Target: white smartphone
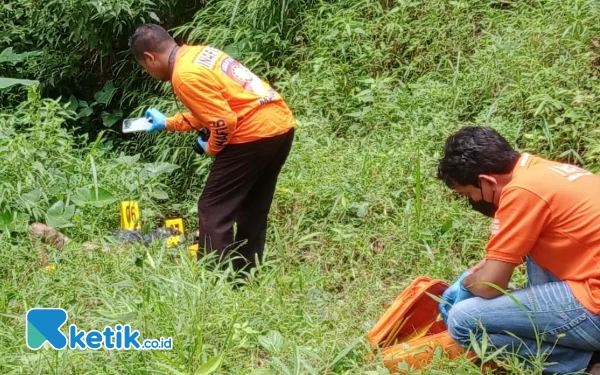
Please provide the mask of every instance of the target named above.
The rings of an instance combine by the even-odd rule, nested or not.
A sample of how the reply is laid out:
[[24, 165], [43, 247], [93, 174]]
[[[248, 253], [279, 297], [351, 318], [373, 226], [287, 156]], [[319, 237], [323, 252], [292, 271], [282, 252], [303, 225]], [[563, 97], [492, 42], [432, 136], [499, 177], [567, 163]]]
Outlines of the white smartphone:
[[123, 124], [122, 130], [124, 133], [143, 132], [150, 128], [151, 124], [148, 119], [144, 117], [139, 118], [124, 119]]

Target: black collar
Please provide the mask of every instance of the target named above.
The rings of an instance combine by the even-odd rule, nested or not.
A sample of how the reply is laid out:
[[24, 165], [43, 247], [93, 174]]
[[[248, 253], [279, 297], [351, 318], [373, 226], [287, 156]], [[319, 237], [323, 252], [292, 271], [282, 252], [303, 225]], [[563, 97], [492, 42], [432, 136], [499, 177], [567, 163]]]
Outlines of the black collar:
[[172, 50], [170, 53], [168, 64], [169, 64], [170, 78], [172, 79], [174, 64], [174, 60], [177, 52], [180, 48], [180, 46], [176, 45]]

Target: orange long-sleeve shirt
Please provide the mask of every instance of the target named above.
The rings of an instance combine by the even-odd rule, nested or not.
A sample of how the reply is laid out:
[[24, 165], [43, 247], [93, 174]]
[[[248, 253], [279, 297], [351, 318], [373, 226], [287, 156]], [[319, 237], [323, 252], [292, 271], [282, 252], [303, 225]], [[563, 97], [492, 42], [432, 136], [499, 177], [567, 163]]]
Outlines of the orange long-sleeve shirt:
[[[244, 66], [224, 52], [209, 46], [190, 46], [184, 45], [176, 53], [171, 82], [175, 93], [191, 112], [168, 117], [166, 124], [168, 131], [191, 131], [206, 127], [210, 130], [211, 134], [208, 144], [207, 152], [214, 155], [221, 151], [227, 144], [238, 144], [283, 134], [296, 125], [293, 114], [281, 96], [265, 82], [260, 79]], [[184, 115], [194, 127], [190, 127], [183, 117]]]

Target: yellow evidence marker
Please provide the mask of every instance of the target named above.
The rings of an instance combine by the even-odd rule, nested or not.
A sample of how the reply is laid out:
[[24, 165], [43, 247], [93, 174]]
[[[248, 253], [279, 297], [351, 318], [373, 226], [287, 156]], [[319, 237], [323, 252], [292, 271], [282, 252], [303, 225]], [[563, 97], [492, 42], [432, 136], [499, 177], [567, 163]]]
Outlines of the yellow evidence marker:
[[199, 232], [200, 231], [196, 230], [195, 239], [195, 243], [188, 247], [188, 251], [191, 257], [196, 258], [197, 258], [197, 254], [199, 249]]
[[48, 271], [55, 271], [56, 269], [56, 265], [54, 264], [50, 264], [45, 267], [44, 268]]
[[190, 255], [190, 256], [195, 257], [197, 256], [198, 248], [198, 244], [194, 244], [188, 247], [188, 251]]
[[121, 228], [125, 230], [130, 230], [141, 229], [140, 215], [139, 210], [139, 206], [137, 201], [121, 201]]
[[180, 244], [182, 238], [184, 238], [184, 227], [182, 218], [177, 218], [175, 219], [169, 219], [165, 221], [165, 227], [176, 229], [178, 232], [179, 230], [180, 235], [176, 236], [172, 236], [167, 239], [167, 247], [169, 248], [175, 245]]

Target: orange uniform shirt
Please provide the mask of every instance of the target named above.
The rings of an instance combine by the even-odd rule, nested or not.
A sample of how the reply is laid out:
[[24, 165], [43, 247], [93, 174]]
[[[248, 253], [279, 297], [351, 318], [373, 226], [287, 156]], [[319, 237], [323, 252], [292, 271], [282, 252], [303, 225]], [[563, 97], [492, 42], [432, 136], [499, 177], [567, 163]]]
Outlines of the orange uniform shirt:
[[530, 255], [540, 267], [552, 273], [559, 279], [567, 282], [575, 296], [582, 305], [594, 313], [600, 314], [600, 177], [580, 168], [551, 161], [525, 153], [520, 158], [513, 172], [512, 180], [503, 188], [494, 222], [490, 239], [486, 247], [486, 258], [520, 264], [526, 255]]
[[[280, 95], [265, 82], [260, 79], [241, 64], [222, 51], [208, 46], [191, 46], [183, 45], [176, 54], [171, 82], [175, 93], [192, 113], [178, 114], [167, 119], [166, 126], [169, 131], [191, 131], [206, 127], [210, 130], [211, 134], [208, 144], [208, 152], [215, 154], [222, 150], [227, 144], [238, 144], [283, 134], [295, 126], [294, 116]], [[192, 127], [183, 119], [183, 114], [196, 129]]]

